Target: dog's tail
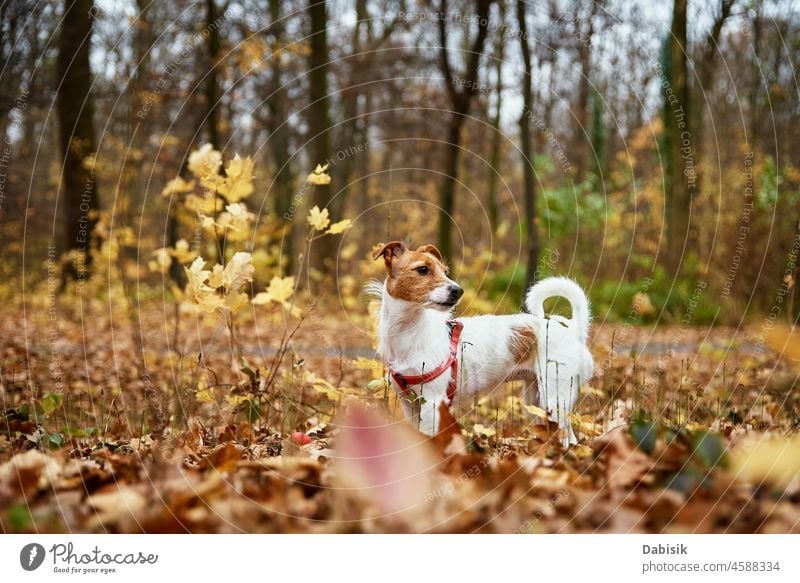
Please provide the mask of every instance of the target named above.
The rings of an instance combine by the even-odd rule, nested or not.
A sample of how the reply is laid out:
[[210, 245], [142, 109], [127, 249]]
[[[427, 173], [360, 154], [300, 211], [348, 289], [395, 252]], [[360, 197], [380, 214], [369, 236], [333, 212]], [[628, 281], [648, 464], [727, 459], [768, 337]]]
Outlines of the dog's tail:
[[544, 318], [544, 301], [552, 297], [562, 297], [568, 300], [571, 305], [572, 313], [572, 321], [575, 325], [578, 336], [583, 343], [587, 342], [590, 319], [590, 309], [588, 300], [582, 288], [574, 281], [565, 277], [551, 277], [538, 282], [529, 289], [526, 295], [525, 302], [526, 307], [532, 315]]

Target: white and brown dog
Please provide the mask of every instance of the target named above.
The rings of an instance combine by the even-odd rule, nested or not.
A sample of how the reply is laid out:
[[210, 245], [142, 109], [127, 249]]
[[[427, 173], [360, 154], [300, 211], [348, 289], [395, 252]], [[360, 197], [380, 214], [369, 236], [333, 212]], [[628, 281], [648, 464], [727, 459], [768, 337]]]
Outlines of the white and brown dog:
[[[567, 419], [577, 399], [581, 384], [587, 382], [593, 374], [593, 359], [587, 347], [590, 315], [588, 301], [582, 289], [572, 280], [560, 277], [546, 279], [528, 289], [524, 303], [529, 313], [452, 318], [452, 311], [463, 294], [463, 289], [447, 276], [447, 268], [438, 249], [432, 245], [423, 245], [412, 251], [396, 241], [384, 245], [373, 253], [373, 259], [384, 258], [388, 278], [383, 285], [375, 284], [373, 291], [381, 297], [378, 327], [378, 351], [389, 368], [392, 385], [400, 393], [406, 417], [424, 433], [432, 435], [438, 430], [439, 405], [443, 402], [450, 405], [456, 393], [471, 394], [491, 390], [507, 380], [524, 380], [525, 402], [543, 408], [562, 430], [562, 442], [566, 446], [578, 442]], [[572, 306], [572, 318], [544, 315], [543, 301], [556, 295], [567, 299]]]

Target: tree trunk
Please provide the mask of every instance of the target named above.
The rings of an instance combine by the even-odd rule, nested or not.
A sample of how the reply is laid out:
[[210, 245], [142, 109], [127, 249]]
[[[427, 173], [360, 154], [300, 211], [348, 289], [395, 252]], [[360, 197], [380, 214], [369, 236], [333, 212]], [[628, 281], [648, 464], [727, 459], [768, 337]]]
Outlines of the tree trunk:
[[95, 153], [94, 125], [93, 120], [94, 109], [91, 91], [92, 77], [89, 62], [93, 4], [92, 0], [65, 0], [60, 36], [58, 58], [59, 85], [57, 100], [57, 110], [59, 126], [59, 143], [64, 159], [62, 174], [62, 186], [65, 227], [64, 232], [64, 251], [77, 251], [77, 257], [66, 265], [64, 275], [83, 281], [88, 274], [91, 258], [89, 252], [97, 219], [96, 212], [99, 207], [97, 187], [92, 170], [83, 164], [87, 157]]
[[219, 93], [217, 67], [221, 45], [219, 30], [217, 22], [218, 15], [216, 0], [206, 0], [206, 29], [208, 33], [207, 45], [208, 73], [205, 86], [206, 118], [205, 122], [207, 130], [209, 142], [215, 150], [219, 150], [221, 144], [219, 122]]
[[692, 199], [696, 183], [691, 127], [692, 111], [689, 94], [687, 56], [687, 0], [674, 0], [670, 45], [670, 88], [673, 94], [667, 97], [669, 106], [665, 109], [666, 118], [663, 125], [669, 128], [670, 139], [668, 156], [671, 162], [669, 166], [669, 181], [667, 213], [668, 267], [674, 276], [679, 272], [685, 247], [689, 248], [691, 237], [690, 228]]
[[[329, 131], [330, 127], [328, 85], [329, 52], [327, 40], [327, 0], [308, 0], [308, 7], [311, 29], [309, 40], [310, 49], [309, 60], [309, 92], [310, 104], [308, 110], [309, 138], [308, 143], [311, 153], [311, 167], [326, 163], [330, 157]], [[312, 255], [309, 259], [309, 267], [315, 267], [324, 272], [330, 272], [333, 266], [329, 263], [336, 249], [336, 245], [326, 244], [318, 244], [312, 247]], [[321, 209], [330, 206], [332, 189], [330, 185], [315, 185], [313, 195], [313, 202]]]
[[[283, 70], [280, 56], [276, 55], [271, 60], [271, 77], [270, 96], [267, 105], [270, 112], [268, 125], [270, 145], [276, 172], [275, 179], [276, 192], [274, 209], [277, 216], [283, 218], [284, 228], [281, 253], [284, 259], [286, 272], [291, 273], [293, 268], [293, 236], [290, 216], [284, 214], [290, 211], [293, 194], [292, 185], [294, 176], [290, 162], [290, 151], [289, 129], [285, 104], [285, 91], [282, 87], [283, 83]], [[270, 29], [279, 47], [283, 41], [283, 25], [281, 21], [281, 0], [269, 0], [271, 24]]]
[[444, 76], [451, 102], [451, 116], [448, 132], [444, 167], [445, 173], [440, 194], [440, 211], [438, 241], [438, 246], [444, 257], [452, 258], [452, 223], [454, 219], [455, 203], [455, 190], [458, 179], [458, 169], [460, 153], [461, 129], [468, 113], [473, 96], [478, 89], [478, 66], [488, 32], [490, 6], [493, 0], [476, 0], [476, 19], [478, 23], [478, 30], [470, 50], [465, 76], [457, 82], [461, 89], [456, 86], [456, 79], [450, 64], [447, 46], [447, 0], [442, 0], [438, 19], [440, 43], [440, 65]]
[[502, 104], [502, 68], [504, 59], [505, 39], [503, 28], [505, 21], [505, 1], [500, 1], [499, 6], [501, 29], [497, 36], [495, 72], [496, 80], [496, 101], [494, 113], [491, 121], [492, 129], [492, 139], [490, 149], [490, 168], [487, 195], [487, 203], [491, 230], [493, 237], [497, 232], [499, 221], [499, 204], [497, 198], [501, 143], [502, 134], [500, 128], [500, 124]]
[[704, 113], [706, 106], [705, 92], [707, 87], [710, 89], [714, 79], [714, 73], [713, 66], [718, 48], [720, 35], [725, 22], [731, 13], [735, 0], [719, 0], [719, 11], [710, 30], [701, 54], [697, 73], [697, 86], [699, 90], [695, 95], [699, 106], [695, 112], [696, 118], [692, 120], [694, 132], [694, 143], [697, 166], [697, 187], [695, 197], [699, 194], [702, 183], [702, 172], [707, 169], [705, 157], [704, 128]]
[[531, 49], [528, 43], [526, 16], [526, 5], [524, 0], [517, 0], [517, 13], [520, 43], [524, 69], [523, 80], [523, 111], [519, 121], [524, 183], [523, 187], [524, 225], [523, 233], [526, 238], [526, 284], [523, 295], [529, 286], [535, 283], [540, 250], [540, 246], [536, 221], [536, 188], [533, 164], [533, 156], [531, 144], [531, 119], [533, 114]]
[[602, 0], [592, 0], [586, 24], [586, 35], [580, 34], [578, 38], [579, 47], [578, 52], [580, 71], [576, 111], [577, 121], [574, 138], [574, 151], [577, 180], [582, 181], [585, 177], [586, 172], [593, 155], [591, 143], [585, 139], [590, 130], [588, 126], [589, 116], [591, 61], [591, 44], [594, 33], [594, 20]]

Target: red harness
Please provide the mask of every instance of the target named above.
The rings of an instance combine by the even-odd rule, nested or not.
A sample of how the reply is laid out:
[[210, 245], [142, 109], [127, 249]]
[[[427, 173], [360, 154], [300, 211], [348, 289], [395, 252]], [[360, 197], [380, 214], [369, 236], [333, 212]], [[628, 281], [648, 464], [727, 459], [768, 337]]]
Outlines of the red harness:
[[431, 382], [436, 379], [449, 369], [451, 370], [451, 376], [447, 390], [447, 397], [450, 405], [456, 395], [458, 366], [457, 354], [460, 335], [463, 328], [463, 322], [452, 319], [446, 322], [450, 328], [450, 337], [449, 354], [446, 360], [433, 370], [421, 375], [403, 375], [390, 368], [388, 372], [400, 388], [405, 397], [411, 399], [417, 397], [410, 387]]

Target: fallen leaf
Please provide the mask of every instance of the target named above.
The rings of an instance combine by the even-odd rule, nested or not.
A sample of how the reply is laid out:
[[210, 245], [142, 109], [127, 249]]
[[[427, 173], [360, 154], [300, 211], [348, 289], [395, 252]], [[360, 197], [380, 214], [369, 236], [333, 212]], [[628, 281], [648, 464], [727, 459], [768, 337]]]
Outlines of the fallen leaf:
[[291, 439], [295, 444], [300, 445], [306, 445], [312, 443], [312, 438], [305, 433], [300, 431], [296, 431], [291, 434]]
[[739, 479], [754, 484], [765, 482], [778, 487], [786, 486], [800, 474], [800, 437], [786, 438], [775, 436], [761, 435], [752, 437], [739, 443], [731, 453], [731, 471]]
[[605, 460], [605, 475], [606, 483], [610, 490], [627, 489], [643, 481], [651, 468], [653, 464], [652, 460], [634, 445], [625, 428], [619, 427], [596, 439], [593, 446], [596, 456]]

